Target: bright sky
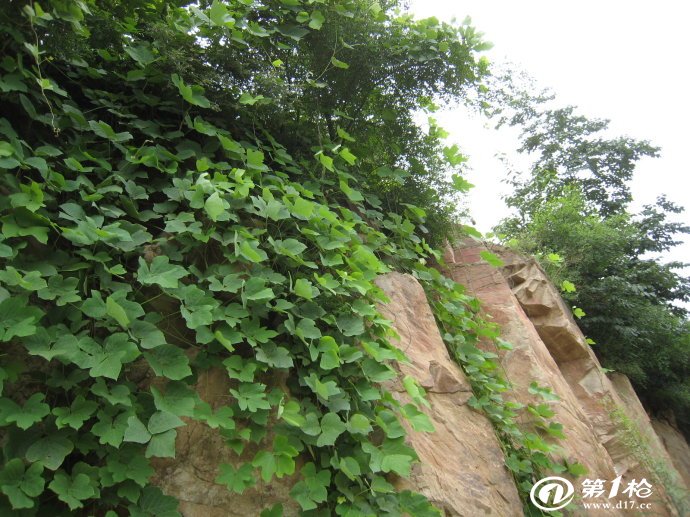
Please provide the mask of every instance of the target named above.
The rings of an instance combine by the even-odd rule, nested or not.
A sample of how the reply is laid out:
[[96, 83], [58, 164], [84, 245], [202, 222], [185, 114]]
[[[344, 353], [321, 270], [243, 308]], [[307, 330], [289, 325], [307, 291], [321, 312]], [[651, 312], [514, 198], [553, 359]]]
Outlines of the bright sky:
[[[511, 61], [535, 78], [541, 86], [551, 88], [561, 105], [576, 104], [584, 116], [610, 119], [613, 133], [648, 140], [662, 149], [660, 158], [643, 160], [639, 165], [633, 182], [634, 209], [655, 201], [658, 195], [666, 193], [670, 199], [686, 208], [681, 220], [690, 225], [690, 131], [690, 72], [688, 57], [690, 50], [690, 4], [681, 1], [597, 0], [560, 1], [554, 0], [410, 0], [411, 8], [417, 18], [431, 16], [448, 21], [454, 17], [460, 21], [471, 15], [474, 24], [495, 47], [485, 54], [493, 62]], [[450, 140], [457, 143], [470, 158], [471, 171], [467, 179], [477, 187], [470, 194], [470, 210], [480, 230], [487, 231], [508, 212], [499, 197], [510, 189], [500, 181], [506, 176], [505, 167], [494, 155], [505, 152], [516, 165], [520, 161], [511, 156], [516, 146], [515, 132], [507, 131], [498, 133], [478, 119], [468, 120], [467, 114], [445, 109], [437, 118], [441, 126], [451, 133]], [[690, 241], [665, 258], [690, 262]]]

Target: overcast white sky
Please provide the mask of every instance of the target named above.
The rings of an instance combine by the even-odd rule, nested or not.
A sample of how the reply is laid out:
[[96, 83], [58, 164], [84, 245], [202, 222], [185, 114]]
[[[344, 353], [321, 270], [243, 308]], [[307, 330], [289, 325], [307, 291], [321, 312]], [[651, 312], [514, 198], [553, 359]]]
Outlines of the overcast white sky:
[[[495, 47], [485, 54], [493, 62], [511, 61], [533, 76], [541, 86], [551, 88], [562, 105], [573, 104], [579, 106], [582, 114], [589, 117], [608, 118], [615, 133], [648, 140], [662, 148], [660, 159], [646, 159], [639, 164], [632, 186], [635, 200], [633, 209], [654, 201], [659, 194], [666, 193], [670, 199], [686, 208], [681, 220], [690, 225], [690, 145], [688, 127], [690, 120], [690, 4], [682, 1], [592, 0], [565, 1], [559, 0], [410, 0], [411, 8], [417, 18], [431, 16], [448, 21], [454, 17], [461, 21], [467, 15], [471, 16], [474, 24]], [[495, 153], [511, 153], [516, 147], [514, 132], [497, 133], [479, 119], [468, 120], [467, 115], [456, 110], [446, 110], [437, 117], [441, 126], [451, 133], [449, 140], [457, 143], [470, 158], [471, 171], [467, 179], [477, 187], [470, 194], [470, 210], [480, 230], [487, 231], [508, 212], [499, 197], [509, 189], [500, 182], [505, 176], [505, 167], [495, 157]], [[665, 258], [690, 262], [690, 241]]]

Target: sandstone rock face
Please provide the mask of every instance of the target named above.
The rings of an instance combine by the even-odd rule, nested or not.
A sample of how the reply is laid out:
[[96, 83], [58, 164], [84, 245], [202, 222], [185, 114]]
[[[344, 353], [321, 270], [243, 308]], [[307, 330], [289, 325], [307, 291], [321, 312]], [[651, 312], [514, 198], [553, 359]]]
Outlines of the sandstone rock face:
[[[542, 340], [530, 319], [509, 286], [501, 271], [481, 259], [480, 252], [487, 249], [482, 245], [478, 244], [455, 249], [453, 255], [448, 255], [445, 260], [451, 258], [455, 261], [448, 264], [453, 279], [466, 286], [469, 292], [479, 298], [485, 311], [500, 326], [503, 338], [514, 346], [513, 350], [500, 352], [501, 362], [508, 378], [515, 388], [511, 395], [519, 402], [526, 404], [543, 402], [529, 393], [529, 385], [535, 381], [541, 386], [550, 388], [561, 399], [550, 404], [555, 413], [554, 420], [563, 425], [567, 439], [558, 442], [563, 448], [565, 457], [571, 462], [579, 462], [588, 468], [588, 478], [594, 479], [613, 480], [617, 477], [613, 462], [599, 441], [585, 413], [560, 370], [550, 351]], [[602, 515], [617, 515], [617, 510], [602, 509], [597, 512]], [[543, 312], [542, 308], [535, 311]]]
[[654, 430], [666, 449], [674, 465], [683, 479], [686, 487], [690, 487], [690, 447], [676, 425], [673, 419], [652, 419], [652, 423]]
[[[503, 454], [489, 421], [466, 404], [472, 393], [466, 377], [450, 357], [442, 340], [422, 287], [413, 276], [391, 273], [378, 278], [377, 282], [391, 301], [380, 309], [392, 322], [401, 339], [397, 345], [406, 353], [411, 363], [397, 365], [402, 375], [409, 375], [417, 379], [427, 392], [431, 408], [426, 411], [437, 432], [431, 433], [416, 432], [408, 428], [408, 439], [420, 458], [409, 480], [399, 480], [398, 486], [422, 492], [448, 517], [490, 515], [508, 517], [522, 514], [522, 505], [511, 476], [505, 466]], [[404, 402], [407, 396], [403, 387], [394, 385], [388, 387]]]
[[649, 442], [651, 455], [660, 462], [673, 468], [670, 459], [653, 430], [648, 417], [628, 380], [624, 376], [614, 375], [614, 383], [602, 372], [600, 363], [576, 323], [569, 308], [537, 262], [503, 250], [501, 256], [505, 263], [503, 273], [512, 289], [513, 293], [525, 311], [558, 366], [559, 370], [579, 402], [597, 437], [612, 460], [617, 474], [622, 476], [623, 485], [643, 478], [656, 485], [654, 492], [645, 502], [651, 502], [657, 514], [675, 515], [674, 503], [654, 468], [635, 447], [631, 447], [628, 421], [634, 422]]
[[[516, 349], [503, 355], [502, 360], [509, 378], [517, 388], [515, 395], [520, 402], [530, 402], [523, 385], [533, 379], [552, 388], [562, 398], [555, 418], [564, 425], [566, 436], [564, 447], [567, 454], [572, 454], [590, 469], [585, 478], [612, 480], [621, 475], [621, 488], [636, 480], [647, 479], [655, 488], [649, 498], [633, 498], [636, 503], [652, 503], [651, 513], [655, 515], [682, 515], [686, 508], [679, 493], [687, 492], [687, 487], [678, 474], [627, 379], [614, 376], [613, 382], [602, 372], [600, 364], [572, 316], [571, 311], [537, 262], [501, 248], [491, 250], [502, 257], [505, 265], [500, 271], [488, 265], [479, 255], [488, 248], [475, 241], [467, 241], [457, 249], [447, 251], [446, 258], [452, 277], [466, 286], [484, 302], [484, 308], [502, 328], [504, 338], [514, 344]], [[690, 460], [686, 442], [679, 433], [667, 432], [667, 441], [677, 455]], [[639, 447], [631, 443], [630, 432], [631, 422], [644, 436], [649, 445], [649, 454], [642, 454]], [[618, 496], [623, 503], [632, 499]], [[625, 513], [625, 509], [613, 510]]]
[[[415, 377], [427, 392], [430, 405], [427, 414], [436, 429], [435, 433], [416, 432], [408, 427], [409, 441], [421, 459], [414, 467], [411, 479], [397, 479], [397, 485], [400, 490], [409, 489], [423, 493], [448, 517], [490, 515], [505, 517], [522, 515], [522, 504], [510, 474], [504, 465], [503, 453], [489, 421], [466, 404], [472, 393], [466, 377], [449, 356], [438, 330], [421, 285], [411, 276], [393, 273], [380, 277], [377, 282], [391, 300], [380, 310], [392, 321], [400, 339], [399, 345], [410, 359], [410, 363], [398, 365], [401, 379], [387, 386], [400, 401], [408, 402], [401, 380], [406, 374]], [[155, 465], [157, 472], [154, 482], [166, 493], [180, 499], [180, 512], [186, 517], [220, 517], [233, 516], [252, 517], [278, 502], [283, 503], [285, 516], [299, 515], [299, 508], [288, 494], [297, 477], [276, 479], [269, 484], [261, 483], [239, 495], [228, 492], [226, 488], [214, 482], [220, 463], [237, 464], [251, 459], [257, 451], [248, 447], [239, 460], [225, 444], [219, 432], [197, 422], [192, 422], [178, 430], [175, 459], [158, 460]], [[230, 385], [224, 370], [212, 369], [199, 378], [196, 389], [202, 399], [214, 407], [226, 401]]]
[[[614, 373], [609, 376], [613, 386], [620, 397], [627, 417], [622, 423], [624, 428], [621, 433], [627, 441], [627, 445], [638, 450], [639, 470], [651, 473], [658, 483], [663, 485], [666, 495], [675, 505], [681, 515], [690, 515], [690, 486], [683, 474], [685, 467], [690, 464], [690, 449], [682, 435], [667, 422], [657, 421], [655, 425], [642, 406], [629, 380], [625, 375]], [[657, 429], [663, 432], [662, 436]]]
[[[290, 478], [274, 479], [268, 485], [259, 478], [257, 484], [240, 495], [231, 492], [224, 486], [214, 483], [220, 463], [236, 465], [252, 459], [257, 450], [248, 446], [239, 459], [228, 446], [218, 430], [211, 429], [203, 423], [192, 421], [179, 429], [176, 441], [176, 459], [158, 459], [154, 465], [157, 473], [153, 482], [167, 494], [175, 497], [180, 501], [179, 510], [184, 517], [247, 517], [259, 515], [262, 510], [282, 502], [285, 516], [298, 515], [299, 506], [289, 496], [289, 491], [297, 480], [296, 475]], [[196, 389], [201, 398], [215, 408], [228, 402], [230, 382], [224, 369], [212, 369], [199, 376]]]
[[[549, 388], [561, 399], [549, 403], [555, 414], [554, 420], [563, 424], [566, 439], [558, 442], [562, 449], [560, 456], [587, 466], [588, 474], [574, 481], [577, 495], [582, 493], [582, 479], [605, 480], [607, 491], [612, 481], [619, 477], [621, 492], [630, 481], [646, 479], [654, 486], [650, 498], [633, 498], [635, 503], [653, 503], [649, 511], [635, 512], [616, 503], [630, 503], [632, 499], [619, 493], [615, 499], [576, 500], [575, 515], [690, 515], [684, 501], [690, 482], [690, 448], [671, 420], [650, 420], [626, 377], [619, 375], [606, 376], [566, 305], [537, 262], [502, 249], [496, 250], [506, 265], [498, 269], [481, 260], [480, 253], [486, 246], [472, 242], [446, 252], [447, 273], [481, 300], [484, 312], [500, 326], [503, 338], [515, 347], [511, 350], [498, 352], [505, 372], [515, 389], [509, 396], [523, 404], [544, 402], [528, 390], [532, 381]], [[398, 364], [399, 378], [385, 386], [403, 403], [410, 401], [401, 380], [409, 374], [426, 389], [430, 408], [423, 408], [436, 430], [432, 433], [417, 432], [407, 426], [408, 440], [420, 458], [409, 479], [393, 480], [399, 488], [423, 492], [447, 517], [490, 515], [509, 517], [523, 515], [522, 504], [499, 443], [487, 418], [466, 404], [472, 393], [468, 380], [448, 354], [421, 285], [411, 276], [392, 272], [376, 280], [390, 301], [379, 307], [399, 335], [398, 344], [410, 361]], [[259, 484], [239, 495], [214, 482], [221, 463], [237, 464], [252, 459], [257, 450], [249, 445], [239, 458], [227, 447], [221, 434], [201, 423], [192, 422], [178, 430], [175, 459], [156, 459], [154, 483], [180, 500], [180, 513], [186, 517], [254, 516], [277, 503], [282, 503], [285, 516], [299, 515], [299, 507], [288, 495], [298, 475]], [[195, 391], [214, 408], [228, 401], [230, 383], [224, 370], [213, 368], [199, 377]], [[613, 508], [585, 509], [585, 502], [612, 503]], [[526, 429], [534, 428], [525, 416], [522, 422]], [[634, 436], [640, 436], [645, 445], [640, 447]]]

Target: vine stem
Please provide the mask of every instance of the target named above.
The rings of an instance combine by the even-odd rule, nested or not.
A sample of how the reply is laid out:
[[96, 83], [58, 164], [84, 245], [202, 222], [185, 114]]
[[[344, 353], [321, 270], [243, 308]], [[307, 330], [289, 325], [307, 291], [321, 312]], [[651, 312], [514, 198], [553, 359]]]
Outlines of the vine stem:
[[41, 70], [40, 47], [40, 41], [33, 22], [34, 15], [30, 12], [33, 10], [30, 3], [27, 5], [29, 14], [29, 21], [30, 27], [35, 39], [35, 44], [36, 52], [34, 56], [36, 65], [39, 87], [41, 91], [41, 95], [46, 103], [51, 115], [51, 126], [56, 137], [61, 133], [55, 122], [56, 119], [52, 104], [47, 97], [45, 92], [44, 81]]

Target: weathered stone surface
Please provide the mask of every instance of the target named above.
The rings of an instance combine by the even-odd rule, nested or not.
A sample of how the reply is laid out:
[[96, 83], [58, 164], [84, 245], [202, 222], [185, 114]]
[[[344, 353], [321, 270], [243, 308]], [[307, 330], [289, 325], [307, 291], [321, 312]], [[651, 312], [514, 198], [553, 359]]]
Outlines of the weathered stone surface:
[[[153, 483], [159, 486], [166, 494], [176, 497], [180, 502], [179, 511], [185, 517], [246, 517], [258, 515], [262, 510], [280, 502], [284, 508], [284, 516], [298, 515], [298, 506], [289, 496], [290, 489], [297, 480], [295, 475], [291, 478], [273, 479], [268, 485], [259, 479], [257, 485], [240, 495], [230, 492], [225, 486], [214, 483], [220, 463], [228, 463], [236, 466], [245, 461], [250, 461], [258, 449], [248, 446], [239, 459], [226, 444], [220, 432], [196, 421], [188, 421], [187, 425], [178, 430], [175, 459], [160, 459], [155, 462], [156, 473]], [[201, 398], [210, 404], [214, 409], [220, 405], [228, 402], [230, 381], [224, 369], [212, 369], [199, 376], [196, 389]]]
[[[511, 476], [505, 467], [502, 452], [488, 420], [465, 404], [471, 395], [469, 383], [459, 368], [450, 358], [442, 341], [421, 285], [412, 277], [393, 273], [379, 278], [377, 282], [390, 298], [390, 303], [381, 308], [384, 314], [393, 321], [400, 338], [399, 346], [407, 353], [411, 363], [398, 365], [402, 376], [411, 375], [427, 390], [431, 407], [428, 412], [436, 433], [416, 432], [408, 427], [409, 441], [420, 457], [420, 462], [414, 467], [411, 479], [397, 479], [398, 488], [422, 492], [449, 517], [487, 515], [505, 516], [522, 515], [522, 506]], [[236, 464], [252, 459], [257, 450], [249, 446], [239, 459], [228, 448], [219, 432], [200, 423], [192, 421], [178, 431], [175, 459], [156, 460], [154, 483], [180, 500], [180, 511], [186, 517], [254, 516], [277, 502], [283, 503], [285, 515], [297, 515], [299, 510], [288, 494], [296, 478], [274, 479], [269, 485], [261, 482], [241, 495], [230, 493], [225, 487], [214, 483], [220, 463]], [[212, 369], [199, 377], [196, 389], [202, 399], [214, 407], [228, 401], [230, 383], [224, 370]], [[401, 401], [407, 402], [407, 394], [399, 383], [388, 386]]]
[[[578, 401], [598, 439], [612, 460], [617, 474], [622, 476], [623, 485], [644, 478], [650, 481], [658, 477], [648, 462], [641, 459], [639, 451], [630, 445], [629, 432], [623, 424], [626, 417], [635, 421], [652, 445], [651, 452], [658, 462], [670, 465], [670, 460], [660, 444], [636, 395], [628, 383], [625, 390], [625, 400], [603, 372], [599, 362], [576, 323], [569, 308], [536, 261], [505, 250], [498, 250], [506, 265], [502, 271], [512, 289], [513, 293], [528, 316]], [[658, 515], [672, 515], [676, 512], [661, 480], [657, 479], [654, 494], [644, 502], [651, 502]]]
[[672, 416], [668, 418], [655, 418], [651, 419], [654, 430], [663, 444], [677, 470], [683, 479], [686, 488], [690, 487], [690, 447], [677, 427]]
[[[514, 350], [501, 352], [502, 366], [515, 389], [511, 396], [522, 403], [541, 402], [528, 392], [532, 381], [551, 388], [561, 399], [552, 403], [556, 421], [563, 424], [567, 439], [560, 443], [565, 457], [588, 467], [587, 478], [605, 480], [607, 485], [621, 475], [621, 491], [631, 480], [654, 479], [654, 497], [635, 501], [654, 505], [643, 515], [684, 515], [673, 508], [687, 491], [690, 474], [690, 449], [680, 433], [668, 421], [650, 421], [626, 378], [616, 375], [608, 379], [558, 292], [535, 262], [503, 250], [496, 250], [507, 265], [501, 269], [493, 268], [479, 257], [485, 246], [474, 244], [446, 251], [447, 273], [483, 301], [483, 311], [502, 327], [504, 339], [514, 344]], [[437, 432], [431, 433], [416, 432], [408, 427], [409, 441], [420, 457], [409, 479], [395, 479], [398, 488], [420, 491], [444, 512], [444, 517], [487, 515], [507, 516], [522, 515], [521, 502], [489, 420], [466, 404], [472, 393], [467, 379], [446, 351], [421, 285], [411, 276], [391, 273], [376, 280], [391, 300], [380, 309], [392, 321], [400, 338], [399, 345], [411, 362], [397, 365], [401, 379], [406, 375], [414, 376], [427, 391], [431, 408], [425, 410]], [[220, 463], [236, 464], [252, 459], [257, 450], [249, 446], [239, 459], [226, 445], [219, 432], [197, 422], [192, 422], [178, 430], [176, 459], [155, 460], [155, 484], [181, 501], [180, 510], [185, 517], [252, 516], [280, 501], [287, 516], [298, 515], [299, 507], [288, 496], [297, 476], [258, 484], [240, 496], [215, 483]], [[230, 382], [223, 370], [213, 369], [200, 376], [195, 390], [214, 408], [228, 401]], [[647, 441], [653, 457], [649, 462], [636, 453], [630, 443], [629, 422], [633, 422]], [[584, 510], [579, 500], [576, 515], [631, 515], [626, 509]], [[400, 379], [387, 386], [401, 402], [409, 401]], [[675, 480], [667, 493], [664, 480], [659, 478], [659, 466]], [[581, 479], [574, 482], [579, 493]], [[628, 497], [619, 497], [618, 501], [629, 502]]]
[[[629, 380], [625, 375], [614, 373], [609, 376], [612, 384], [622, 402], [622, 407], [627, 418], [622, 423], [621, 435], [629, 442], [629, 446], [638, 450], [636, 457], [638, 463], [633, 466], [633, 472], [637, 471], [641, 475], [648, 475], [658, 485], [666, 503], [675, 507], [680, 515], [690, 515], [690, 494], [687, 483], [676, 466], [676, 462], [686, 463], [690, 461], [690, 449], [682, 436], [677, 431], [674, 435], [675, 456], [670, 454], [637, 396]], [[671, 431], [672, 427], [668, 426], [664, 430]], [[670, 439], [672, 435], [668, 433], [665, 438]], [[660, 421], [657, 426], [661, 426]]]
[[[516, 389], [509, 395], [522, 404], [543, 402], [528, 392], [530, 384], [535, 381], [541, 386], [550, 387], [561, 400], [550, 403], [555, 415], [553, 419], [563, 425], [567, 439], [559, 442], [563, 449], [564, 456], [571, 462], [579, 462], [588, 468], [588, 478], [610, 480], [616, 477], [613, 463], [604, 448], [599, 442], [581, 406], [525, 311], [514, 295], [500, 270], [480, 259], [480, 252], [486, 248], [478, 243], [454, 250], [455, 263], [449, 265], [453, 278], [465, 286], [482, 301], [483, 310], [500, 326], [503, 338], [513, 345], [513, 350], [500, 352], [500, 357], [507, 377]], [[599, 510], [602, 515], [616, 515], [616, 510]]]
[[[392, 321], [400, 337], [399, 346], [407, 355], [411, 363], [397, 365], [402, 375], [414, 376], [427, 391], [431, 408], [426, 411], [435, 428], [435, 433], [416, 432], [409, 429], [409, 443], [415, 448], [421, 462], [415, 466], [410, 480], [398, 480], [398, 488], [408, 488], [424, 494], [449, 517], [487, 515], [506, 516], [522, 515], [522, 506], [511, 476], [505, 467], [503, 455], [491, 425], [486, 418], [465, 404], [471, 395], [470, 385], [459, 367], [451, 360], [440, 335], [421, 285], [412, 276], [393, 273], [380, 277], [377, 282], [391, 301], [380, 309]], [[390, 388], [400, 400], [407, 400], [403, 388], [394, 385]]]

